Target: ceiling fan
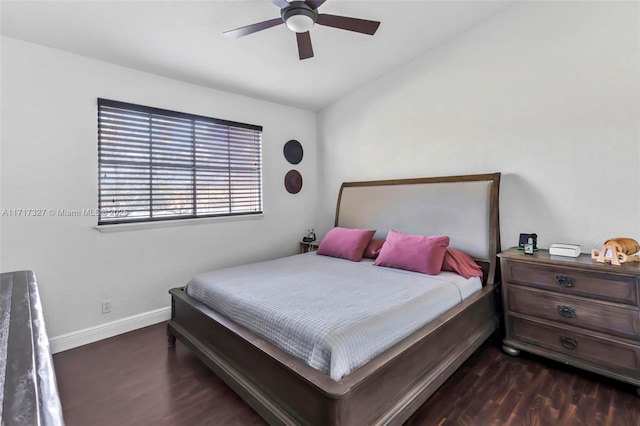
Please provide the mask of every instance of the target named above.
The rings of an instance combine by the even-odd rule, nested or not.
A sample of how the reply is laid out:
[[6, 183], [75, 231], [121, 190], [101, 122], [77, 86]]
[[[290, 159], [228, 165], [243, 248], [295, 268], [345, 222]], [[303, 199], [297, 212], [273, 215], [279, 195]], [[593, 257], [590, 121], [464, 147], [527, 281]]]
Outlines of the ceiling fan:
[[229, 37], [237, 38], [283, 24], [296, 33], [300, 61], [314, 56], [309, 30], [316, 24], [347, 30], [370, 35], [374, 35], [381, 22], [327, 14], [319, 14], [317, 10], [326, 0], [312, 0], [287, 2], [286, 0], [271, 0], [271, 2], [281, 8], [281, 18], [277, 18], [235, 29], [222, 33]]

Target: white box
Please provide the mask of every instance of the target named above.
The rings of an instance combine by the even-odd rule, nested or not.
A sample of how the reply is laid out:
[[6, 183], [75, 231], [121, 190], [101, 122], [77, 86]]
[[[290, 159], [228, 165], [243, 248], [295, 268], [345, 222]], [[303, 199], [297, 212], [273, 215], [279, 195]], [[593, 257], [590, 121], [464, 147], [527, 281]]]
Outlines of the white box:
[[549, 254], [552, 255], [572, 257], [577, 257], [581, 254], [581, 250], [579, 245], [569, 244], [556, 243], [551, 245], [549, 249]]

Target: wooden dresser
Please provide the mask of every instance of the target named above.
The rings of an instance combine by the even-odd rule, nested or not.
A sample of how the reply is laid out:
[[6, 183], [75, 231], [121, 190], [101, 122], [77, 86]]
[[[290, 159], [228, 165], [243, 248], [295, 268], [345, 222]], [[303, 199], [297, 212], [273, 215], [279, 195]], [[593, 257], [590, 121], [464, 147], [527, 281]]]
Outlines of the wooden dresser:
[[640, 263], [625, 263], [620, 267], [595, 262], [585, 253], [577, 258], [550, 256], [547, 250], [540, 250], [533, 255], [526, 255], [513, 248], [500, 254], [506, 335], [503, 348], [508, 355], [516, 356], [523, 350], [633, 384], [640, 396], [640, 308], [639, 299]]

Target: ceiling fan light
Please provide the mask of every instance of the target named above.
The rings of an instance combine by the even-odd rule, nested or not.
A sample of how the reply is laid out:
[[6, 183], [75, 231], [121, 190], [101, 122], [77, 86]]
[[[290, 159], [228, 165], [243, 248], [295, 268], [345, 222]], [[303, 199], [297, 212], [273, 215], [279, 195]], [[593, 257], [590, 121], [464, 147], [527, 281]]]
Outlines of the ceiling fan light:
[[297, 33], [304, 33], [308, 31], [313, 27], [315, 23], [312, 17], [302, 14], [299, 14], [288, 17], [285, 22], [287, 27], [291, 30]]

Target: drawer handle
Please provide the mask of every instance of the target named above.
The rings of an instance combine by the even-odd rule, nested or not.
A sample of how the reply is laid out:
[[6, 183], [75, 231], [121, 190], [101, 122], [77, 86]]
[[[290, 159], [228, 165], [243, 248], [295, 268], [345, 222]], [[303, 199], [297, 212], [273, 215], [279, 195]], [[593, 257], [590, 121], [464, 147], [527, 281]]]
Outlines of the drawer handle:
[[567, 336], [561, 335], [559, 337], [561, 343], [563, 347], [567, 349], [572, 350], [576, 349], [578, 345], [578, 340], [574, 339]]
[[563, 305], [557, 305], [557, 312], [563, 317], [568, 318], [572, 318], [576, 316], [576, 309], [572, 307]]
[[562, 274], [556, 274], [554, 278], [555, 278], [556, 283], [562, 287], [568, 288], [573, 287], [574, 283], [574, 279], [572, 277]]

